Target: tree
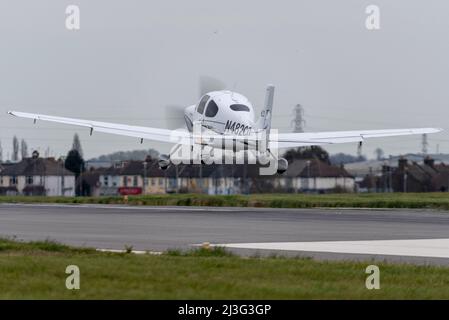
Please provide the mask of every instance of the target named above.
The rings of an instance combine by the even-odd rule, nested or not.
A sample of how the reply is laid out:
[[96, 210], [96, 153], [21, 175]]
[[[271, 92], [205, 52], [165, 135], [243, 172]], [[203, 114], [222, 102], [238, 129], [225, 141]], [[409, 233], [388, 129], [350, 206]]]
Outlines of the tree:
[[[75, 174], [75, 178], [78, 179], [80, 175], [84, 170], [84, 161], [83, 159], [77, 150], [73, 149], [68, 152], [64, 165], [66, 169], [74, 173]], [[76, 195], [80, 195], [82, 193], [81, 192], [80, 188], [76, 188]]]
[[64, 164], [66, 169], [74, 173], [77, 178], [84, 169], [84, 161], [83, 159], [77, 150], [73, 149], [68, 152], [68, 153], [66, 157], [65, 162]]
[[19, 160], [19, 143], [18, 139], [14, 134], [13, 141], [13, 148], [12, 161], [16, 161], [15, 162]]
[[153, 149], [149, 149], [147, 150], [142, 150], [122, 151], [118, 151], [110, 154], [102, 155], [92, 159], [90, 160], [97, 161], [112, 161], [133, 160], [139, 160], [143, 161], [149, 156], [154, 159], [158, 158], [159, 154], [159, 152]]
[[21, 155], [22, 159], [24, 159], [28, 157], [28, 147], [26, 142], [23, 138], [21, 141]]
[[287, 150], [283, 156], [288, 162], [292, 161], [296, 159], [314, 159], [314, 158], [318, 159], [327, 163], [330, 163], [329, 156], [328, 152], [322, 148], [318, 146], [312, 146], [310, 147], [299, 147], [301, 148]]
[[374, 152], [376, 156], [377, 161], [378, 160], [382, 160], [384, 157], [384, 151], [380, 148], [376, 148]]
[[78, 152], [81, 157], [83, 157], [83, 154], [81, 144], [79, 137], [77, 133], [76, 132], [73, 139], [72, 150], [73, 150], [79, 151]]

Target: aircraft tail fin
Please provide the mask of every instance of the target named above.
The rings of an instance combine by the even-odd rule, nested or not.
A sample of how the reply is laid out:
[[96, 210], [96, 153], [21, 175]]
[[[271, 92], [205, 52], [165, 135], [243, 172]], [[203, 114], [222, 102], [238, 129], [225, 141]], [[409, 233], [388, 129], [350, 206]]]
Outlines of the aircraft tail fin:
[[261, 115], [259, 119], [256, 124], [256, 128], [266, 130], [268, 134], [272, 126], [271, 125], [272, 112], [274, 97], [274, 93], [275, 87], [272, 85], [268, 85], [266, 89], [264, 108], [261, 113]]

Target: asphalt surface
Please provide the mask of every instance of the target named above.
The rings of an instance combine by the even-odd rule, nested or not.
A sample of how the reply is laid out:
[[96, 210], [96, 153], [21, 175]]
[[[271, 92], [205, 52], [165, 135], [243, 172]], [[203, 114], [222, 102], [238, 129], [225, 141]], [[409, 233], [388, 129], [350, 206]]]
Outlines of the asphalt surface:
[[[126, 245], [138, 250], [160, 251], [177, 248], [189, 248], [193, 245], [205, 242], [224, 244], [234, 243], [338, 241], [412, 239], [440, 239], [449, 238], [449, 212], [443, 212], [427, 210], [380, 210], [358, 209], [284, 209], [262, 208], [220, 208], [198, 207], [142, 207], [103, 205], [49, 205], [27, 204], [0, 204], [0, 236], [13, 236], [25, 240], [37, 240], [50, 239], [68, 244], [107, 249], [123, 249]], [[417, 263], [449, 265], [449, 259], [442, 258], [317, 252], [294, 252], [286, 250], [273, 252], [289, 255], [312, 256], [319, 259], [376, 259]], [[272, 254], [273, 250], [231, 249], [241, 254]]]

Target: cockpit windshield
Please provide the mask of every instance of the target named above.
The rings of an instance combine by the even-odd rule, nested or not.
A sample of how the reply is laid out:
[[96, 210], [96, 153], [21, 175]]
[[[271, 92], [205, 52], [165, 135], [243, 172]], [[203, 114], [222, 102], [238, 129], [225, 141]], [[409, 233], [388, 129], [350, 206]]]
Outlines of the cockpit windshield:
[[200, 101], [197, 108], [197, 112], [201, 114], [203, 114], [206, 103], [209, 99], [209, 96], [207, 95], [205, 95]]
[[234, 105], [230, 105], [230, 108], [234, 111], [242, 111], [249, 112], [250, 110], [248, 106], [241, 104], [232, 104]]

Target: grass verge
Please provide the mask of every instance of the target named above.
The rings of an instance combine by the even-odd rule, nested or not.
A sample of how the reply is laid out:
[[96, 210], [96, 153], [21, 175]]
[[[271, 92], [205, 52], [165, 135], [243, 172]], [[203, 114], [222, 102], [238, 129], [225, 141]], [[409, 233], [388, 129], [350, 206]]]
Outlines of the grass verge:
[[89, 197], [56, 197], [0, 196], [0, 203], [55, 203], [78, 204], [120, 204], [164, 206], [220, 206], [243, 207], [298, 208], [331, 207], [366, 208], [419, 208], [449, 210], [449, 193], [371, 193], [369, 194], [327, 194], [321, 195], [299, 194], [264, 194], [242, 195], [215, 195], [193, 194], [150, 195], [140, 196], [129, 196], [127, 200], [119, 196]]
[[[449, 299], [449, 268], [429, 266], [402, 265], [382, 263], [376, 263], [380, 268], [381, 290], [366, 290], [365, 285], [366, 275], [365, 269], [369, 263], [353, 262], [321, 262], [306, 258], [241, 258], [228, 253], [222, 248], [211, 250], [200, 249], [184, 252], [173, 250], [161, 255], [144, 255], [108, 253], [97, 252], [93, 249], [73, 248], [50, 241], [25, 243], [4, 239], [0, 239], [0, 299], [7, 299], [268, 299]], [[66, 277], [65, 270], [68, 265], [77, 265], [80, 269], [80, 290], [68, 290], [65, 286]]]

